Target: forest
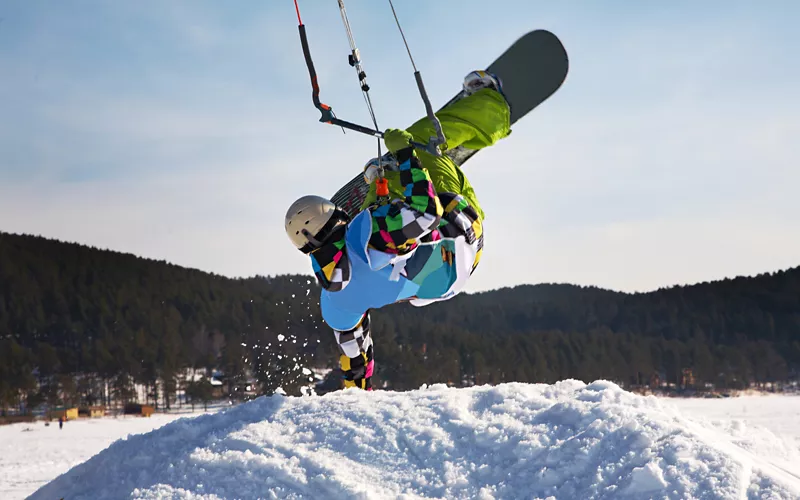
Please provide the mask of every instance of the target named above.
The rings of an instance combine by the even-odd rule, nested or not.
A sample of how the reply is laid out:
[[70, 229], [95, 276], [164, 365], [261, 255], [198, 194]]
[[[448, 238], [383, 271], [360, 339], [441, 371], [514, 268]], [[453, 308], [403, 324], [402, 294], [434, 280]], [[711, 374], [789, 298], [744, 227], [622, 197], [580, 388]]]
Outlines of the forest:
[[[319, 315], [319, 288], [312, 275], [285, 275], [234, 279], [128, 254], [33, 236], [0, 233], [0, 408], [20, 412], [47, 405], [124, 403], [136, 399], [134, 386], [145, 386], [153, 400], [174, 401], [177, 391], [209, 398], [209, 381], [215, 373], [225, 397], [242, 400], [280, 390], [297, 395], [311, 382], [310, 368], [332, 368], [321, 389], [334, 390], [340, 386], [336, 348], [331, 333]], [[509, 382], [549, 383], [568, 378], [584, 380], [609, 379], [625, 387], [670, 387], [676, 390], [729, 390], [796, 380], [800, 371], [800, 267], [636, 294], [563, 284], [525, 285], [472, 294], [422, 308], [400, 303], [372, 312], [377, 389], [412, 390], [423, 384], [444, 383], [454, 386]], [[187, 370], [205, 376], [188, 380]]]

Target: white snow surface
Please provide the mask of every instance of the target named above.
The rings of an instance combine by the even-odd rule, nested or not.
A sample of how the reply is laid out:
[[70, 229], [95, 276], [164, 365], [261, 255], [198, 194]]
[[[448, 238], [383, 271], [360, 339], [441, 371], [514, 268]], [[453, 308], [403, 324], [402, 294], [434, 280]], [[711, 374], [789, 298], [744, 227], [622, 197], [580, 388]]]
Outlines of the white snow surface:
[[800, 478], [800, 395], [749, 395], [739, 397], [713, 400], [695, 399], [675, 399], [670, 401], [685, 415], [707, 428], [704, 435], [718, 443], [727, 443], [749, 451], [758, 456], [766, 459], [774, 466], [797, 478]]
[[[129, 416], [95, 419], [84, 419], [66, 422], [60, 431], [57, 420], [46, 426], [42, 422], [22, 423], [0, 426], [0, 499], [11, 500], [25, 497], [60, 474], [87, 460], [119, 439], [124, 439], [130, 435], [149, 432], [179, 418], [185, 417], [190, 411], [176, 411], [171, 414], [157, 413], [148, 418]], [[210, 413], [217, 410], [209, 408]]]
[[[634, 395], [605, 380], [587, 384], [569, 380], [550, 385], [513, 383], [457, 389], [436, 385], [407, 392], [344, 390], [320, 396], [290, 397], [278, 395], [263, 398], [211, 415], [180, 419], [146, 434], [128, 436], [39, 489], [30, 498], [100, 499], [105, 498], [170, 499], [267, 498], [481, 498], [583, 498], [766, 498], [777, 499], [800, 498], [800, 478], [792, 470], [777, 466], [760, 452], [758, 438], [733, 437], [718, 426], [686, 418], [669, 400]], [[770, 453], [791, 461], [797, 449], [771, 435]]]
[[691, 416], [696, 420], [703, 420], [736, 436], [743, 436], [767, 429], [776, 435], [793, 443], [795, 448], [800, 449], [800, 394], [787, 395], [779, 394], [755, 394], [742, 396], [712, 400], [696, 398], [675, 398], [670, 401], [685, 414]]

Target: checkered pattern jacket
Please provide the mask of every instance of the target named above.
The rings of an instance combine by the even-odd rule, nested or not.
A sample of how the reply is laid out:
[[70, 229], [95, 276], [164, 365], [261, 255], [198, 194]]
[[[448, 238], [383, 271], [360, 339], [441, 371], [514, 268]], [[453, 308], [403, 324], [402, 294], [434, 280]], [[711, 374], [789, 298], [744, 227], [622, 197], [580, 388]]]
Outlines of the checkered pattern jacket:
[[[372, 232], [369, 242], [370, 248], [384, 253], [403, 255], [415, 249], [420, 241], [436, 241], [442, 237], [442, 232], [452, 233], [453, 228], [444, 229], [440, 227], [441, 223], [446, 226], [448, 222], [443, 219], [444, 210], [440, 196], [436, 193], [428, 172], [422, 166], [418, 158], [412, 154], [399, 165], [401, 183], [405, 186], [405, 198], [396, 200], [384, 205], [374, 205], [369, 207], [372, 218]], [[350, 277], [350, 266], [345, 247], [345, 228], [331, 238], [331, 242], [313, 252], [311, 256], [314, 272], [321, 286], [330, 291], [338, 291], [346, 287]], [[464, 199], [457, 195], [451, 194], [446, 199], [451, 200], [456, 197]]]
[[[413, 251], [429, 253], [433, 259], [432, 248], [440, 248], [426, 244], [451, 239], [470, 250], [461, 254], [470, 256], [458, 265], [460, 276], [447, 296], [431, 299], [411, 299], [412, 305], [423, 305], [448, 298], [462, 286], [464, 281], [477, 267], [483, 247], [482, 223], [477, 212], [462, 195], [450, 192], [436, 193], [428, 173], [415, 156], [412, 155], [400, 164], [400, 179], [405, 187], [404, 199], [394, 200], [389, 204], [369, 206], [373, 229], [369, 237], [369, 249], [391, 255], [406, 255]], [[344, 387], [359, 387], [370, 390], [374, 365], [371, 334], [369, 326], [370, 314], [366, 311], [356, 326], [348, 330], [333, 330], [340, 350], [340, 365], [344, 375]], [[330, 291], [340, 291], [350, 282], [351, 267], [345, 242], [346, 230], [343, 226], [327, 245], [313, 252], [311, 256], [315, 273], [322, 287]], [[402, 272], [407, 279], [412, 279], [423, 269], [404, 265]], [[442, 260], [453, 264], [455, 255], [448, 253], [442, 245]]]

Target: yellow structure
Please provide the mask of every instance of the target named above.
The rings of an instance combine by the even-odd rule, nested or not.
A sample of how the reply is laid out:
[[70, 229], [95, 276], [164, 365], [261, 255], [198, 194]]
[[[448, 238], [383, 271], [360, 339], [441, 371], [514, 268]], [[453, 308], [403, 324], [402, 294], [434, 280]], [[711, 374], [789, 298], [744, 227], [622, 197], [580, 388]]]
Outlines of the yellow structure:
[[97, 418], [105, 416], [105, 406], [90, 406], [88, 407], [84, 407], [80, 408], [79, 413], [80, 417]]
[[154, 412], [154, 407], [149, 405], [145, 405], [137, 403], [129, 403], [125, 405], [124, 414], [129, 415], [140, 415], [146, 417], [150, 417]]
[[72, 408], [58, 408], [51, 411], [50, 414], [53, 419], [57, 419], [61, 418], [64, 420], [76, 420], [79, 415], [77, 406]]

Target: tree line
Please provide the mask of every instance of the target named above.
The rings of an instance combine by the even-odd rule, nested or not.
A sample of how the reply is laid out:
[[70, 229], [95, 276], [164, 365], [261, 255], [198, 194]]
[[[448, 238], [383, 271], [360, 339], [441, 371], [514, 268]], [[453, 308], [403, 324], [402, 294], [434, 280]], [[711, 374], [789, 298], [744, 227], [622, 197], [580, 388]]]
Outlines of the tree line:
[[[234, 279], [127, 254], [32, 236], [0, 233], [0, 407], [27, 408], [46, 405], [134, 400], [134, 383], [170, 403], [178, 390], [204, 395], [204, 388], [185, 382], [186, 369], [208, 374], [218, 373], [227, 396], [270, 394], [279, 387], [294, 395], [309, 383], [309, 367], [336, 367], [337, 354], [332, 335], [319, 315], [318, 286], [310, 274]], [[673, 385], [685, 384], [686, 370], [691, 370], [693, 387], [738, 388], [796, 378], [800, 364], [800, 267], [749, 278], [737, 278], [635, 294], [561, 284], [528, 285], [460, 296], [422, 309], [401, 303], [373, 312], [377, 386], [395, 390], [414, 389], [425, 383], [448, 383], [456, 386], [511, 381], [548, 383], [571, 377], [588, 381], [603, 378], [631, 386], [651, 384], [654, 379]], [[330, 389], [340, 386], [335, 368], [326, 384]]]

